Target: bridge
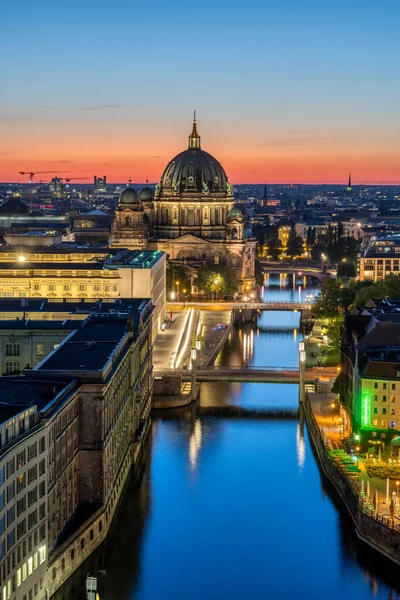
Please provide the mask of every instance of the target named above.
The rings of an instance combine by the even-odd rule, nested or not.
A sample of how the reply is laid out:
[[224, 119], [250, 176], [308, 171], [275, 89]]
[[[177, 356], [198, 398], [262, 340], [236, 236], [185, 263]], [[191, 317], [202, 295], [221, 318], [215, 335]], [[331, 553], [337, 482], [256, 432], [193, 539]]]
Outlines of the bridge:
[[[198, 382], [226, 381], [233, 382], [258, 382], [281, 383], [300, 383], [300, 372], [298, 368], [293, 368], [289, 367], [285, 368], [256, 366], [239, 366], [228, 367], [216, 366], [202, 369], [196, 369], [195, 377]], [[305, 375], [304, 379], [305, 383], [313, 383], [316, 378], [336, 378], [338, 369], [321, 367], [323, 368], [315, 368], [305, 369]], [[153, 373], [156, 378], [176, 376], [181, 376], [183, 380], [191, 380], [193, 376], [192, 370], [188, 369], [169, 369], [167, 370], [158, 370]]]
[[207, 302], [203, 301], [187, 302], [174, 302], [167, 302], [167, 311], [173, 310], [172, 311], [186, 307], [212, 310], [219, 311], [217, 310], [244, 309], [266, 310], [287, 311], [311, 311], [312, 307], [312, 303], [283, 301], [261, 302], [242, 302], [238, 301], [234, 302], [223, 301], [219, 302]]
[[274, 275], [292, 275], [296, 277], [312, 277], [318, 279], [320, 282], [329, 279], [331, 276], [332, 271], [325, 271], [317, 267], [285, 266], [281, 264], [272, 264], [266, 261], [259, 261], [262, 267], [265, 274]]

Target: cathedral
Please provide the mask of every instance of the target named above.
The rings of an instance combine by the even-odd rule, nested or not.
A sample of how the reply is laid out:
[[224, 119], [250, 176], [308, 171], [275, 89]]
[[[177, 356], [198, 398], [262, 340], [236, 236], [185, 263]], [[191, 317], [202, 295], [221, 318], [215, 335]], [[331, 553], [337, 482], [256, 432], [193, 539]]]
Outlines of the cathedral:
[[194, 291], [196, 287], [196, 269], [204, 265], [230, 267], [235, 271], [243, 291], [253, 289], [255, 282], [255, 253], [256, 241], [252, 236], [251, 221], [245, 207], [234, 203], [233, 191], [223, 167], [214, 157], [201, 148], [201, 141], [195, 119], [187, 148], [170, 161], [164, 171], [154, 193], [149, 186], [138, 192], [129, 187], [121, 193], [116, 212], [112, 235], [111, 246], [135, 249], [146, 248], [165, 251], [169, 262], [185, 265], [191, 273]]

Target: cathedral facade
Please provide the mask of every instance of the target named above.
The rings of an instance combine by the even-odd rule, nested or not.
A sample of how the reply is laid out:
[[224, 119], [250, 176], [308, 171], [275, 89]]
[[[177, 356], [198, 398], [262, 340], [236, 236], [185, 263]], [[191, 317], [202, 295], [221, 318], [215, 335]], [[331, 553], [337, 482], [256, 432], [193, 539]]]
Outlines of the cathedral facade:
[[212, 155], [202, 150], [195, 119], [187, 148], [172, 159], [165, 168], [154, 194], [150, 188], [145, 188], [138, 193], [129, 188], [122, 193], [117, 209], [111, 245], [119, 247], [156, 249], [166, 252], [169, 261], [186, 265], [195, 276], [196, 269], [206, 264], [210, 266], [227, 266], [235, 271], [243, 291], [253, 289], [255, 282], [255, 254], [256, 240], [252, 238], [251, 221], [244, 207], [234, 203], [233, 191], [223, 167]]

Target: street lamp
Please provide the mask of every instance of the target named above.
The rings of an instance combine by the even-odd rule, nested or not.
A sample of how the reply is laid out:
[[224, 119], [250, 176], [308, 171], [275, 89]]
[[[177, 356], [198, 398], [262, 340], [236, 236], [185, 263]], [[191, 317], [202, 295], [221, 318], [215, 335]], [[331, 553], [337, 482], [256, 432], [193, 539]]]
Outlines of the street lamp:
[[18, 260], [20, 263], [24, 263], [26, 261], [26, 257], [24, 255], [20, 255], [18, 258]]

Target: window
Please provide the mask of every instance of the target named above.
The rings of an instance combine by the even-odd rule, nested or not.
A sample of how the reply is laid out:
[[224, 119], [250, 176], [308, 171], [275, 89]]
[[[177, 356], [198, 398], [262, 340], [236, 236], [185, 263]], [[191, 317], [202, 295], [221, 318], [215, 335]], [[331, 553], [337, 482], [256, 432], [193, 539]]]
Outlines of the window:
[[95, 292], [99, 292], [100, 290], [100, 285], [97, 284], [93, 286], [93, 288]]
[[28, 493], [28, 507], [30, 506], [37, 501], [37, 486], [30, 491]]
[[5, 355], [8, 356], [20, 356], [20, 344], [12, 343], [10, 343], [5, 345]]
[[31, 575], [33, 571], [33, 557], [30, 557], [27, 562], [28, 566], [28, 575]]
[[7, 536], [7, 549], [9, 550], [14, 545], [15, 541], [15, 529], [13, 529]]
[[13, 458], [12, 460], [8, 461], [6, 466], [7, 478], [8, 478], [14, 474], [15, 470], [15, 462]]
[[3, 515], [0, 519], [0, 534], [4, 533], [5, 529], [5, 516]]
[[394, 383], [391, 384], [391, 389], [394, 390], [396, 389], [396, 384]]
[[20, 539], [26, 532], [26, 519], [24, 519], [19, 523], [17, 525], [17, 539]]
[[36, 354], [39, 356], [44, 356], [45, 354], [45, 347], [43, 343], [41, 343], [36, 345]]
[[79, 291], [83, 292], [84, 291], [86, 290], [86, 286], [84, 284], [80, 284], [78, 287]]
[[33, 284], [33, 290], [36, 291], [40, 290], [40, 285], [38, 284]]
[[28, 529], [30, 529], [37, 524], [37, 509], [35, 509], [35, 510], [28, 514]]
[[15, 518], [15, 505], [12, 505], [7, 511], [7, 526], [9, 526], [14, 522]]
[[71, 285], [67, 284], [65, 284], [64, 287], [64, 291], [70, 291], [71, 289]]
[[374, 395], [374, 400], [375, 402], [378, 401], [378, 396], [376, 395]]
[[385, 383], [382, 384], [382, 389], [386, 390], [387, 388], [387, 384]]
[[376, 382], [374, 382], [374, 389], [378, 389], [378, 383]]
[[381, 426], [384, 427], [388, 426], [387, 425], [387, 421], [386, 420], [382, 420], [381, 422]]
[[45, 503], [42, 503], [39, 508], [39, 520], [43, 519], [45, 516]]
[[45, 450], [45, 437], [43, 436], [39, 441], [39, 454], [43, 453]]
[[10, 374], [21, 371], [20, 370], [20, 363], [15, 361], [8, 361], [5, 363], [6, 369], [6, 374]]
[[23, 451], [17, 454], [17, 469], [19, 469], [25, 465], [26, 459], [26, 453], [24, 449]]
[[17, 587], [19, 587], [21, 585], [22, 581], [22, 570], [20, 567], [17, 571]]
[[391, 403], [395, 403], [396, 399], [395, 396], [392, 396], [391, 399]]
[[382, 414], [386, 414], [386, 408], [384, 408], [386, 407], [382, 408]]
[[45, 539], [46, 535], [46, 525], [42, 525], [39, 530], [39, 541], [43, 541]]
[[17, 478], [17, 493], [18, 493], [25, 488], [26, 484], [26, 480], [25, 473], [21, 473]]
[[33, 554], [33, 560], [34, 558], [33, 563], [34, 568], [35, 570], [38, 566], [38, 552], [35, 552], [34, 556]]
[[377, 407], [373, 408], [373, 414], [377, 414], [378, 413], [378, 409], [376, 408]]
[[29, 484], [37, 478], [37, 465], [35, 465], [28, 470], [28, 484]]
[[385, 395], [383, 395], [382, 400], [384, 402], [388, 401], [387, 400], [387, 396]]
[[26, 496], [24, 495], [21, 499], [17, 501], [17, 517], [21, 515], [26, 509]]
[[0, 494], [0, 509], [4, 508], [5, 502], [5, 493], [3, 490]]
[[39, 476], [43, 475], [45, 472], [45, 459], [44, 459], [39, 462]]
[[49, 291], [55, 291], [55, 285], [53, 284], [49, 284], [48, 287]]
[[37, 456], [37, 444], [35, 441], [35, 443], [29, 446], [28, 451], [28, 462]]
[[75, 560], [74, 559], [74, 553], [75, 555], [74, 550], [75, 549], [71, 549], [70, 556], [71, 561]]
[[82, 550], [83, 550], [85, 546], [84, 538], [82, 538], [80, 542], [81, 551]]
[[41, 481], [39, 485], [39, 498], [43, 497], [45, 495], [46, 491], [46, 483], [45, 481]]
[[[374, 419], [372, 423], [373, 423], [373, 426], [377, 426], [378, 424], [378, 420], [376, 419]], [[376, 437], [376, 432], [373, 432], [373, 437]]]
[[14, 498], [15, 494], [15, 486], [13, 481], [7, 488], [7, 502], [8, 502]]

